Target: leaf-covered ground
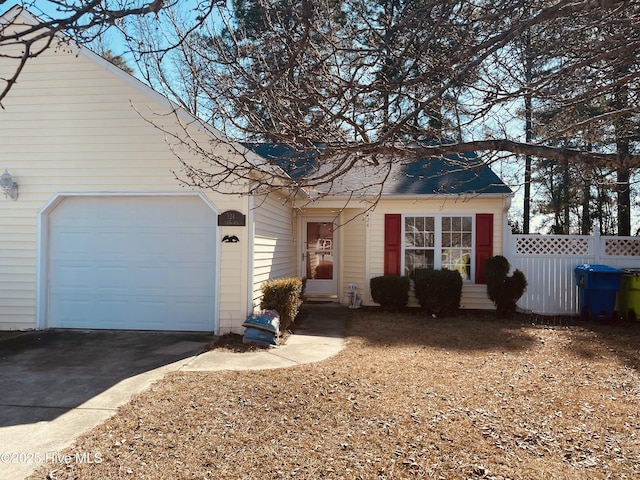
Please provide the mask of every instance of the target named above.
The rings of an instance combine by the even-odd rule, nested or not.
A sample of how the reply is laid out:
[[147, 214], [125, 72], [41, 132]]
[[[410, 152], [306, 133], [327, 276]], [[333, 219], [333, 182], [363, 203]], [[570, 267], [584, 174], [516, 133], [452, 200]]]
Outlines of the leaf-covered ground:
[[101, 464], [74, 463], [40, 470], [30, 478], [89, 479], [388, 479], [421, 478], [448, 479], [559, 479], [640, 478], [640, 324], [599, 325], [595, 324], [542, 325], [528, 317], [504, 321], [485, 315], [438, 319], [363, 310], [354, 312], [348, 322], [346, 350], [323, 363], [279, 370], [172, 374], [122, 408], [111, 419], [80, 438], [70, 452], [100, 452]]

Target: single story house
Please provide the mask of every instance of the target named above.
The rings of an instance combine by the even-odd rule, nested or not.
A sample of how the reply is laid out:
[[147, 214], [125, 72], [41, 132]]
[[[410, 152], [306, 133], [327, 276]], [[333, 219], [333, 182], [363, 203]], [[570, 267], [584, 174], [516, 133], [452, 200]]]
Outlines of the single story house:
[[[460, 271], [464, 281], [462, 307], [475, 309], [494, 308], [487, 297], [483, 271], [484, 260], [502, 252], [502, 234], [513, 191], [476, 155], [472, 153], [462, 155], [448, 155], [443, 158], [418, 158], [414, 157], [378, 158], [376, 162], [364, 163], [336, 179], [315, 182], [312, 193], [294, 203], [298, 219], [296, 227], [300, 238], [300, 259], [299, 274], [307, 278], [306, 295], [341, 299], [348, 290], [349, 284], [355, 284], [365, 305], [373, 303], [369, 291], [369, 280], [373, 277], [386, 274], [412, 276], [413, 269], [421, 267], [445, 268]], [[315, 163], [313, 155], [301, 154], [283, 145], [251, 144], [250, 148], [268, 161], [281, 167], [293, 177], [315, 175], [321, 179], [323, 168], [331, 172], [336, 166]]]
[[[257, 171], [274, 163], [286, 170], [286, 149], [275, 145], [238, 145], [134, 78], [84, 47], [66, 43], [52, 46], [27, 64], [0, 109], [0, 173], [5, 172], [5, 196], [0, 191], [0, 330], [62, 328], [241, 332], [244, 319], [259, 305], [262, 283], [267, 279], [288, 276], [307, 276], [307, 296], [343, 301], [351, 283], [357, 286], [364, 305], [370, 304], [369, 279], [386, 273], [401, 274], [423, 265], [458, 269], [465, 279], [462, 308], [492, 308], [482, 283], [482, 263], [487, 256], [502, 253], [502, 234], [512, 193], [510, 189], [475, 155], [399, 162], [378, 195], [361, 181], [383, 173], [378, 166], [363, 167], [331, 185], [320, 195], [305, 194], [292, 199], [279, 193], [241, 194], [210, 189], [185, 188], [175, 177], [181, 166], [174, 149], [181, 147], [174, 140], [185, 134], [230, 162], [254, 162]], [[31, 24], [39, 20], [17, 6], [0, 17], [0, 23]], [[0, 78], [5, 78], [16, 69], [16, 61], [4, 55], [0, 60]], [[290, 175], [301, 174], [299, 169], [288, 168]]]

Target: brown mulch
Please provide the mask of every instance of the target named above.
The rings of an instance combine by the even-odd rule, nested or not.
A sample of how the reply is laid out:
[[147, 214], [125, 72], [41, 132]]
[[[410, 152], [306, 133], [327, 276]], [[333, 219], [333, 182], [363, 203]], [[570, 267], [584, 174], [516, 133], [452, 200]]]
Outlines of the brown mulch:
[[[267, 349], [272, 348], [272, 346], [259, 343], [246, 343], [243, 335], [233, 333], [229, 333], [218, 337], [215, 341], [210, 344], [205, 346], [204, 351], [215, 350], [222, 350], [237, 353], [242, 353]], [[292, 328], [279, 333], [278, 338], [278, 345], [284, 345], [292, 332]]]
[[212, 343], [204, 348], [205, 351], [212, 350], [223, 350], [238, 353], [242, 353], [259, 350], [267, 349], [270, 347], [253, 343], [245, 343], [243, 340], [243, 335], [233, 333], [229, 333], [219, 337]]
[[[220, 350], [229, 351], [237, 353], [241, 353], [272, 348], [271, 346], [258, 343], [246, 343], [243, 335], [232, 333], [227, 333], [217, 338], [214, 342], [205, 346], [204, 351], [213, 350]], [[278, 335], [278, 345], [284, 345], [291, 334], [294, 333], [299, 324], [304, 322], [309, 313], [304, 307], [300, 309], [296, 318], [296, 324], [290, 325], [286, 328], [280, 331]]]
[[111, 419], [81, 437], [68, 453], [99, 452], [101, 463], [79, 463], [43, 468], [30, 478], [86, 479], [161, 479], [397, 479], [420, 478], [449, 479], [569, 479], [640, 478], [640, 324], [599, 325], [591, 324], [551, 325], [526, 316], [504, 321], [487, 315], [450, 318], [424, 318], [418, 315], [354, 311], [348, 323], [346, 350], [321, 363], [280, 370], [172, 373], [121, 409]]

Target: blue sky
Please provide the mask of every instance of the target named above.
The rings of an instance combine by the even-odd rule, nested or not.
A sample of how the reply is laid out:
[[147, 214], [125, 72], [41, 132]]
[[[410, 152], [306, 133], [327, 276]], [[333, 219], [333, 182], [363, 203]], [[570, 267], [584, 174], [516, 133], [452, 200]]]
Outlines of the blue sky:
[[[30, 12], [45, 19], [51, 18], [55, 18], [59, 16], [55, 2], [47, 0], [29, 0], [25, 1], [13, 0], [0, 0], [0, 14], [3, 13], [16, 5], [26, 5]], [[122, 36], [116, 28], [111, 28], [103, 38], [102, 46], [110, 50], [115, 54], [123, 56], [130, 67], [136, 70], [136, 65], [132, 58], [128, 53], [128, 48]], [[492, 165], [497, 174], [503, 174], [507, 182], [510, 183], [516, 194], [511, 210], [511, 214], [517, 218], [521, 212], [522, 206], [522, 192], [517, 181], [513, 182], [514, 178], [507, 178], [513, 175], [513, 167], [510, 162], [504, 164], [500, 163]], [[184, 0], [180, 2], [180, 6], [186, 11], [190, 8], [197, 6], [199, 0]], [[638, 207], [632, 204], [633, 228], [634, 232], [638, 227]], [[532, 218], [532, 228], [534, 229], [539, 226], [536, 218]], [[638, 196], [635, 191], [632, 200], [634, 203], [638, 201]], [[500, 172], [504, 167], [504, 171]]]
[[[28, 0], [24, 1], [16, 0], [0, 0], [0, 14], [3, 13], [16, 5], [24, 5], [33, 14], [46, 20], [64, 17], [67, 15], [58, 11], [58, 7], [54, 2], [47, 0]], [[112, 51], [113, 53], [122, 55], [127, 53], [128, 48], [117, 28], [111, 27], [103, 38], [104, 46]], [[193, 0], [188, 0], [185, 4]]]

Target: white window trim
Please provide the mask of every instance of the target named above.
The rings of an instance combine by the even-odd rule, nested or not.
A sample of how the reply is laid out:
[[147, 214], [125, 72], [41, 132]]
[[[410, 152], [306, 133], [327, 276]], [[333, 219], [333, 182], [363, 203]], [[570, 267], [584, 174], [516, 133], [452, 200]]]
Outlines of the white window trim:
[[475, 257], [476, 259], [476, 215], [469, 213], [450, 213], [446, 214], [424, 213], [408, 213], [402, 215], [401, 244], [401, 271], [403, 276], [406, 268], [405, 261], [406, 256], [405, 253], [407, 248], [406, 241], [406, 233], [405, 226], [407, 217], [433, 217], [435, 226], [434, 250], [434, 269], [440, 269], [442, 257], [442, 217], [470, 217], [472, 222], [471, 239], [471, 252], [470, 279], [462, 281], [467, 284], [475, 284], [476, 274]]

